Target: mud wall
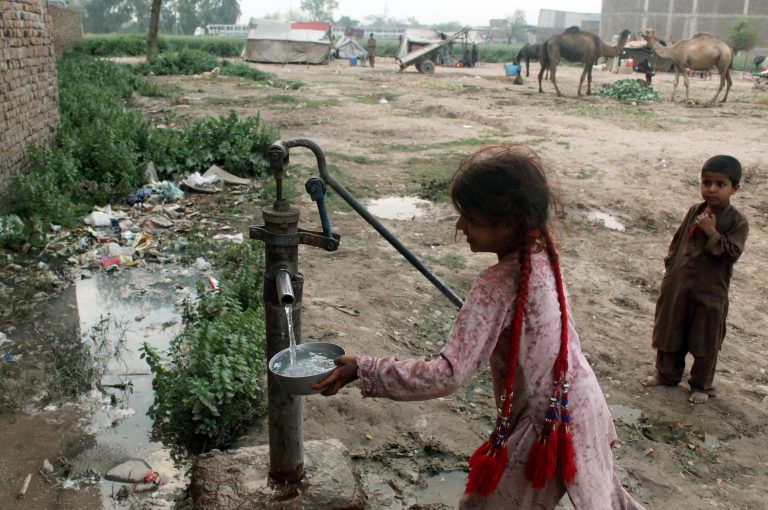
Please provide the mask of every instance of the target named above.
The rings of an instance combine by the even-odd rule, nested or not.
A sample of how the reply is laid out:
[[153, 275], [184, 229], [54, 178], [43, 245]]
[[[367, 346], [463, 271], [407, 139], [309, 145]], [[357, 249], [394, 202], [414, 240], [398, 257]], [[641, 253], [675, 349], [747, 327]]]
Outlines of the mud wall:
[[52, 4], [49, 4], [48, 8], [52, 19], [53, 35], [53, 43], [57, 60], [66, 53], [70, 51], [82, 41], [83, 37], [83, 28], [82, 13]]
[[[618, 34], [626, 27], [635, 33], [646, 28], [654, 28], [660, 38], [677, 40], [689, 38], [699, 32], [707, 32], [722, 40], [727, 40], [732, 26], [739, 20], [752, 20], [757, 27], [768, 27], [768, 0], [602, 0], [600, 35], [602, 39], [610, 41], [613, 35]], [[768, 30], [762, 29], [755, 48], [768, 47]]]
[[8, 179], [12, 171], [27, 169], [26, 151], [31, 144], [46, 145], [53, 142], [59, 120], [57, 78], [50, 17], [47, 0], [0, 0], [0, 156], [0, 195], [6, 190]]

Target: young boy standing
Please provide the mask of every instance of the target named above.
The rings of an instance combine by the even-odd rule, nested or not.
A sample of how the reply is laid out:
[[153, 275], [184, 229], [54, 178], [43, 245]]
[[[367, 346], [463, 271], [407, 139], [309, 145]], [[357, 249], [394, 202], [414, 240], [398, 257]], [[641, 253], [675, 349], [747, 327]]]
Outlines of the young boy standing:
[[656, 372], [642, 383], [646, 386], [677, 385], [684, 375], [686, 354], [690, 352], [694, 358], [689, 380], [691, 391], [688, 401], [697, 404], [705, 403], [716, 393], [713, 383], [718, 353], [726, 333], [726, 318], [728, 310], [728, 292], [733, 266], [743, 252], [749, 229], [747, 219], [729, 203], [731, 196], [738, 191], [742, 170], [738, 160], [730, 156], [718, 155], [707, 160], [702, 167], [700, 190], [704, 202], [691, 207], [671, 241], [668, 254], [664, 260], [665, 270], [656, 307], [652, 346], [657, 349]]

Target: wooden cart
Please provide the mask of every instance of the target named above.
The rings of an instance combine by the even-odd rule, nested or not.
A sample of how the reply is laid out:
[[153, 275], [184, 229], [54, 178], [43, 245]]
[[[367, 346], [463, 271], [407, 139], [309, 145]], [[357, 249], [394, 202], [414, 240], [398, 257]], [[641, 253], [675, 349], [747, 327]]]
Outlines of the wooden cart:
[[440, 49], [449, 44], [462, 37], [466, 38], [470, 28], [467, 27], [438, 42], [432, 43], [409, 53], [401, 59], [397, 58], [395, 59], [400, 67], [400, 73], [409, 66], [414, 65], [419, 72], [426, 74], [430, 74], [434, 73], [435, 67], [435, 57]]

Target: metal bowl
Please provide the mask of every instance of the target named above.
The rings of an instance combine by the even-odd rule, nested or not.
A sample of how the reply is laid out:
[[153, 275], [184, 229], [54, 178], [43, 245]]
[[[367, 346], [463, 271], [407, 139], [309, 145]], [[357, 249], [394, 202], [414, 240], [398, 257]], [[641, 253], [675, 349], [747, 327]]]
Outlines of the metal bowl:
[[345, 354], [345, 350], [340, 346], [329, 343], [306, 343], [296, 345], [296, 362], [298, 366], [312, 357], [316, 360], [322, 362], [329, 361], [330, 368], [315, 370], [311, 370], [307, 372], [293, 373], [290, 357], [290, 348], [283, 349], [272, 357], [268, 364], [269, 369], [284, 390], [295, 395], [307, 395], [319, 393], [318, 389], [313, 391], [309, 386], [326, 378], [336, 368], [332, 361], [337, 357]]

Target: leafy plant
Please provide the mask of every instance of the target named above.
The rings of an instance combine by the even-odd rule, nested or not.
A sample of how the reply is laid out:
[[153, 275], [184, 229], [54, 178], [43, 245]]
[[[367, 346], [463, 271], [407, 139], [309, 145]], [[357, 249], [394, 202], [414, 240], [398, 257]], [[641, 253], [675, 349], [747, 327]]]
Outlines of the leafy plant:
[[160, 434], [191, 450], [226, 447], [239, 437], [254, 420], [263, 415], [266, 407], [263, 379], [266, 365], [265, 331], [261, 293], [261, 275], [264, 266], [263, 251], [249, 243], [227, 249], [219, 260], [224, 266], [220, 280], [220, 291], [214, 294], [207, 293], [202, 283], [198, 284], [199, 301], [195, 304], [187, 303], [183, 314], [184, 330], [171, 341], [166, 357], [145, 343], [142, 349], [142, 358], [146, 359], [154, 375], [155, 400], [148, 412]]
[[637, 81], [629, 79], [623, 79], [607, 84], [603, 84], [597, 92], [597, 96], [607, 97], [627, 101], [660, 101], [661, 97], [652, 88], [641, 86]]

